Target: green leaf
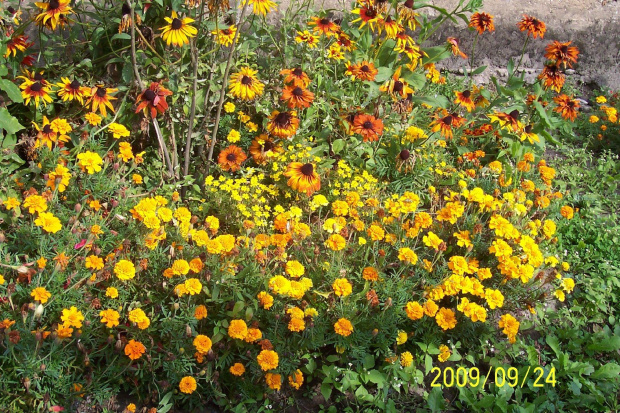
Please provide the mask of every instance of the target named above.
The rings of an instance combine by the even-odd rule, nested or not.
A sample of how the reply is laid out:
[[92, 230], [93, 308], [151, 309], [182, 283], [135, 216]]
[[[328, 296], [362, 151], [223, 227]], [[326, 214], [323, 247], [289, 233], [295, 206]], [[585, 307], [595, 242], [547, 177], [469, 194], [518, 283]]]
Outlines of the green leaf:
[[331, 395], [333, 388], [333, 387], [331, 384], [327, 383], [322, 383], [321, 388], [321, 393], [326, 401], [328, 401]]
[[336, 139], [332, 144], [332, 149], [334, 153], [339, 153], [344, 149], [345, 145], [345, 143], [343, 139]]
[[428, 405], [432, 412], [440, 412], [445, 410], [446, 406], [442, 391], [440, 387], [435, 387], [429, 394], [427, 399]]
[[610, 379], [615, 378], [617, 379], [620, 375], [620, 365], [611, 362], [604, 365], [595, 372], [591, 377], [594, 379]]
[[561, 352], [560, 349], [559, 339], [555, 336], [551, 336], [551, 335], [546, 337], [546, 342], [556, 355], [558, 358]]
[[123, 40], [130, 40], [131, 38], [130, 34], [126, 33], [118, 33], [114, 35], [113, 35], [111, 39], [113, 41], [118, 39]]
[[447, 98], [441, 95], [434, 96], [436, 97], [430, 96], [412, 96], [412, 102], [420, 104], [423, 103], [435, 107], [447, 107], [449, 103]]
[[485, 66], [481, 66], [477, 68], [470, 73], [471, 76], [479, 74], [485, 71], [487, 67], [485, 64]]
[[0, 129], [4, 130], [9, 134], [14, 134], [20, 130], [24, 128], [15, 117], [12, 116], [6, 108], [0, 108]]
[[18, 103], [22, 103], [23, 99], [20, 91], [18, 87], [12, 82], [7, 79], [0, 79], [0, 89], [7, 93], [7, 95], [13, 102]]
[[382, 83], [389, 79], [392, 76], [393, 72], [391, 68], [387, 67], [379, 67], [377, 70], [378, 72], [375, 78], [375, 82]]
[[363, 363], [364, 368], [368, 369], [372, 369], [375, 365], [375, 359], [371, 354], [367, 354], [364, 358]]
[[380, 388], [385, 382], [385, 376], [379, 371], [375, 369], [374, 369], [368, 372], [368, 378], [371, 382], [381, 386], [379, 386]]
[[424, 65], [442, 60], [450, 56], [451, 52], [448, 47], [441, 45], [443, 46], [437, 46], [429, 48], [423, 48], [422, 51], [427, 55], [421, 60]]
[[403, 79], [407, 81], [412, 88], [416, 90], [422, 89], [426, 83], [426, 78], [425, 74], [421, 73], [417, 73], [409, 72], [403, 75]]
[[611, 352], [620, 349], [620, 336], [615, 335], [610, 337], [598, 340], [587, 347], [589, 351], [590, 350], [594, 351]]

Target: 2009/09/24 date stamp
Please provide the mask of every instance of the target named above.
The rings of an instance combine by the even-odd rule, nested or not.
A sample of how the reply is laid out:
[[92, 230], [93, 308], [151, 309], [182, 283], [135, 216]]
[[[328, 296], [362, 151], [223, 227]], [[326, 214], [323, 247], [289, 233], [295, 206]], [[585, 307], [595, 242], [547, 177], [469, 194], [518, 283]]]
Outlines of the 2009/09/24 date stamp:
[[508, 386], [513, 387], [524, 387], [529, 379], [534, 379], [532, 387], [544, 387], [549, 385], [555, 388], [556, 382], [556, 374], [555, 367], [551, 366], [544, 368], [540, 366], [528, 366], [527, 369], [523, 368], [519, 369], [515, 367], [493, 367], [491, 366], [486, 374], [481, 373], [479, 368], [475, 367], [471, 368], [459, 367], [458, 368], [448, 367], [442, 369], [438, 367], [434, 367], [429, 374], [433, 375], [431, 383], [431, 387], [478, 387], [481, 383], [483, 388], [489, 383], [492, 382], [498, 387]]

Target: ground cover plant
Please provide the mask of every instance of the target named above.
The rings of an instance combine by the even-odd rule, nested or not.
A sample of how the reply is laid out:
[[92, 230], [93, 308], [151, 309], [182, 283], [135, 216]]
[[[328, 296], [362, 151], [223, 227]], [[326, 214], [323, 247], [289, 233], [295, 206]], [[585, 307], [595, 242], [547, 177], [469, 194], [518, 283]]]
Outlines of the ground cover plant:
[[[620, 336], [615, 307], [618, 284], [618, 227], [613, 225], [617, 204], [618, 157], [609, 153], [592, 162], [555, 165], [549, 150], [581, 160], [591, 152], [565, 149], [561, 137], [572, 132], [604, 142], [618, 137], [617, 99], [608, 93], [597, 98], [596, 112], [584, 117], [574, 96], [563, 93], [565, 70], [578, 63], [579, 50], [570, 42], [545, 38], [545, 23], [529, 15], [518, 23], [524, 42], [548, 42], [538, 84], [524, 84], [519, 58], [508, 62], [509, 79], [476, 86], [475, 50], [463, 51], [455, 37], [433, 46], [426, 41], [446, 21], [464, 20], [476, 42], [483, 42], [495, 25], [478, 0], [462, 1], [451, 12], [423, 2], [365, 0], [337, 10], [317, 10], [309, 0], [280, 7], [272, 1], [165, 0], [114, 2], [54, 0], [26, 5], [3, 2], [0, 80], [2, 145], [0, 178], [0, 408], [9, 411], [200, 411], [208, 406], [233, 411], [458, 409], [511, 411], [617, 409]], [[462, 59], [466, 77], [451, 82], [435, 66], [445, 59]], [[437, 372], [458, 371], [465, 385], [435, 383]], [[589, 174], [603, 196], [596, 196], [575, 174]], [[505, 366], [511, 384], [501, 383], [496, 372]]]

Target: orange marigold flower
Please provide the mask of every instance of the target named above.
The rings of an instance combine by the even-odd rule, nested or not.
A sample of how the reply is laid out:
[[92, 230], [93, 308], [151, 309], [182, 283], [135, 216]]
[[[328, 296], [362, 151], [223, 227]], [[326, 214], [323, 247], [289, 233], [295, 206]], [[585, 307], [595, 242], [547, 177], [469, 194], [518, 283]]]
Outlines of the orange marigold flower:
[[340, 318], [334, 325], [335, 332], [340, 335], [346, 337], [348, 337], [354, 330], [354, 328], [352, 324], [348, 319], [344, 318]]
[[124, 351], [127, 356], [132, 360], [138, 359], [146, 352], [146, 347], [140, 342], [132, 339], [126, 344]]

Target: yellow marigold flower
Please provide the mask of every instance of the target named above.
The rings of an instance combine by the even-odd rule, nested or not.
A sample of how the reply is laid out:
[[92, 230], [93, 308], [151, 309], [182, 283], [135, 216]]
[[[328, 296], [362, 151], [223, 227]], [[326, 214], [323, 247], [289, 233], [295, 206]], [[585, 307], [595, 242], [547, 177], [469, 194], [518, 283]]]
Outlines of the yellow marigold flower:
[[238, 339], [243, 339], [247, 336], [248, 332], [247, 324], [242, 320], [239, 319], [231, 321], [228, 330], [228, 334], [231, 338]]
[[563, 217], [570, 220], [571, 219], [572, 219], [574, 215], [574, 211], [573, 208], [567, 205], [566, 205], [561, 208], [560, 212]]
[[185, 281], [184, 285], [188, 293], [191, 295], [199, 294], [202, 290], [203, 287], [200, 281], [196, 278], [190, 278]]
[[349, 210], [349, 206], [346, 202], [342, 201], [336, 201], [332, 203], [332, 209], [333, 213], [337, 216], [345, 216], [348, 214]]
[[143, 182], [143, 178], [141, 175], [137, 174], [132, 174], [132, 178], [133, 182], [137, 185], [141, 185]]
[[86, 151], [88, 152], [81, 153], [77, 155], [78, 164], [83, 172], [87, 172], [89, 174], [93, 174], [102, 170], [101, 166], [103, 162], [102, 158], [96, 152]]
[[[232, 113], [235, 111], [236, 107], [234, 103], [232, 102], [228, 102], [224, 105], [224, 109], [226, 113]], [[236, 363], [239, 364], [241, 363]]]
[[265, 378], [269, 388], [273, 390], [280, 391], [281, 387], [281, 376], [280, 374], [270, 373], [266, 373]]
[[279, 358], [278, 354], [274, 351], [270, 350], [262, 350], [257, 357], [257, 361], [263, 371], [271, 370], [277, 368], [279, 364]]
[[271, 308], [273, 304], [274, 300], [272, 296], [268, 293], [264, 291], [262, 291], [257, 295], [257, 299], [258, 299], [260, 304], [263, 308], [267, 310]]
[[95, 255], [89, 255], [85, 260], [85, 267], [89, 269], [98, 270], [100, 270], [104, 268], [104, 262], [102, 258], [98, 257]]
[[485, 298], [490, 309], [501, 308], [504, 302], [504, 297], [502, 293], [498, 290], [490, 289], [485, 289]]
[[80, 328], [82, 327], [82, 322], [84, 318], [83, 314], [74, 306], [72, 306], [68, 309], [63, 309], [62, 312], [61, 319], [65, 326]]
[[385, 232], [380, 226], [376, 225], [372, 225], [367, 229], [367, 233], [369, 237], [370, 237], [372, 241], [379, 241], [385, 238]]
[[350, 282], [345, 278], [340, 278], [335, 280], [332, 286], [332, 287], [334, 291], [337, 296], [345, 297], [351, 294], [352, 292], [352, 286]]
[[211, 350], [212, 346], [212, 342], [210, 338], [208, 336], [204, 335], [197, 335], [193, 341], [193, 344], [197, 351], [203, 354], [206, 354]]
[[443, 362], [442, 363], [448, 360], [451, 355], [451, 352], [448, 346], [442, 344], [439, 348], [440, 352], [440, 355], [439, 353], [438, 358], [439, 362]]
[[436, 314], [439, 308], [437, 304], [431, 299], [430, 299], [425, 302], [425, 303], [423, 307], [424, 311], [424, 314], [430, 317], [435, 317]]
[[187, 394], [191, 394], [196, 390], [197, 386], [196, 380], [192, 377], [190, 376], [186, 376], [181, 379], [181, 380], [179, 384], [179, 388], [181, 392]]
[[56, 233], [62, 229], [62, 225], [59, 219], [51, 213], [47, 212], [41, 212], [37, 218], [34, 222], [36, 225], [43, 228], [43, 230], [49, 233]]
[[423, 317], [424, 313], [424, 310], [420, 303], [416, 301], [412, 302], [408, 302], [406, 305], [405, 310], [407, 314], [408, 318], [412, 319], [413, 320], [417, 320]]
[[126, 260], [121, 260], [116, 263], [114, 268], [114, 272], [117, 277], [121, 280], [127, 280], [135, 278], [135, 268], [134, 264], [130, 261]]
[[400, 359], [400, 363], [402, 367], [408, 367], [412, 365], [413, 361], [413, 355], [408, 351], [404, 351], [406, 352], [401, 353]]
[[125, 410], [131, 413], [135, 413], [137, 406], [133, 403], [129, 403], [125, 409]]
[[606, 97], [602, 96], [598, 96], [596, 99], [596, 102], [600, 104], [606, 103], [607, 101]]
[[[33, 297], [35, 301], [38, 301], [43, 304], [46, 303], [51, 296], [51, 293], [47, 291], [45, 287], [37, 287], [31, 292], [31, 296]], [[0, 282], [0, 284], [4, 284], [4, 278], [2, 278], [2, 282]]]
[[378, 271], [373, 267], [365, 267], [362, 272], [363, 279], [370, 281], [377, 281], [379, 276]]
[[519, 322], [510, 314], [506, 314], [500, 317], [498, 324], [499, 328], [503, 328], [503, 333], [507, 335], [511, 343], [515, 343], [515, 338], [520, 326], [520, 322]]
[[293, 318], [292, 318], [289, 323], [288, 325], [288, 329], [293, 332], [300, 332], [304, 330], [305, 328], [305, 323], [303, 319]]
[[428, 247], [434, 248], [437, 252], [439, 249], [439, 247], [443, 241], [436, 234], [431, 231], [429, 231], [427, 235], [423, 237], [423, 243]]
[[108, 297], [114, 299], [118, 297], [118, 290], [114, 287], [107, 287], [105, 295]]
[[412, 249], [405, 247], [399, 249], [398, 258], [401, 261], [414, 265], [418, 262], [418, 257]]
[[47, 201], [42, 196], [38, 195], [30, 195], [25, 199], [23, 204], [24, 208], [28, 209], [28, 212], [31, 214], [39, 213], [43, 212], [47, 210]]
[[236, 376], [241, 376], [245, 373], [245, 369], [244, 365], [238, 362], [231, 366], [229, 370], [231, 374], [235, 375]]
[[102, 118], [101, 116], [96, 113], [92, 112], [91, 112], [85, 115], [85, 117], [86, 121], [92, 126], [96, 126], [100, 124], [101, 124]]
[[[58, 192], [64, 192], [69, 183], [71, 176], [68, 168], [61, 164], [58, 164], [54, 170], [48, 174], [48, 178], [47, 185], [53, 190], [58, 189]], [[7, 210], [11, 209], [7, 207]]]
[[545, 220], [542, 227], [544, 235], [545, 235], [547, 239], [548, 239], [552, 238], [556, 231], [556, 223], [550, 220]]
[[285, 268], [286, 273], [290, 276], [296, 278], [298, 278], [305, 274], [305, 269], [303, 265], [299, 262], [295, 260], [292, 260], [287, 262]]
[[140, 308], [135, 308], [129, 312], [128, 318], [131, 322], [136, 324], [140, 329], [144, 330], [150, 326], [150, 320], [144, 311]]
[[116, 311], [112, 309], [108, 309], [101, 311], [99, 314], [101, 318], [101, 323], [106, 324], [106, 327], [111, 328], [112, 328], [119, 325], [119, 322], [120, 314]]
[[21, 204], [19, 200], [13, 197], [8, 197], [6, 201], [4, 201], [3, 205], [5, 206], [6, 210], [10, 210], [19, 207]]
[[327, 247], [334, 251], [339, 251], [345, 248], [346, 244], [346, 242], [345, 238], [338, 234], [332, 234], [325, 243]]
[[570, 268], [570, 264], [566, 262], [562, 262], [561, 264], [564, 271], [568, 271]]
[[185, 260], [184, 259], [174, 260], [172, 267], [171, 267], [174, 273], [174, 275], [187, 275], [190, 269], [189, 263]]
[[435, 317], [437, 324], [444, 330], [453, 329], [456, 325], [456, 319], [454, 311], [450, 309], [445, 308], [441, 308]]
[[141, 342], [131, 339], [125, 347], [124, 351], [127, 356], [132, 360], [139, 359], [143, 355], [146, 350], [146, 348]]
[[200, 305], [196, 307], [194, 314], [194, 318], [198, 319], [196, 320], [201, 320], [207, 317], [207, 310], [206, 306], [202, 305]]
[[125, 162], [127, 162], [135, 157], [132, 151], [131, 144], [127, 142], [121, 142], [119, 145], [119, 153], [118, 157]]
[[299, 389], [302, 385], [304, 381], [303, 372], [302, 374], [301, 370], [297, 369], [293, 374], [292, 376], [288, 376], [288, 379], [290, 386], [296, 389]]
[[227, 136], [227, 140], [232, 143], [238, 142], [239, 141], [241, 136], [239, 132], [237, 130], [233, 129], [232, 129]]
[[408, 341], [408, 335], [405, 331], [399, 330], [396, 341], [397, 345], [401, 345]]
[[575, 283], [573, 279], [571, 278], [564, 278], [562, 281], [562, 286], [563, 290], [569, 293], [572, 293], [573, 289], [574, 289]]
[[107, 128], [110, 133], [112, 133], [114, 139], [118, 139], [122, 137], [126, 137], [130, 136], [130, 132], [129, 131], [124, 125], [116, 123], [111, 123]]
[[334, 325], [335, 332], [340, 335], [346, 337], [350, 335], [354, 330], [352, 323], [347, 319], [345, 318], [340, 318]]

